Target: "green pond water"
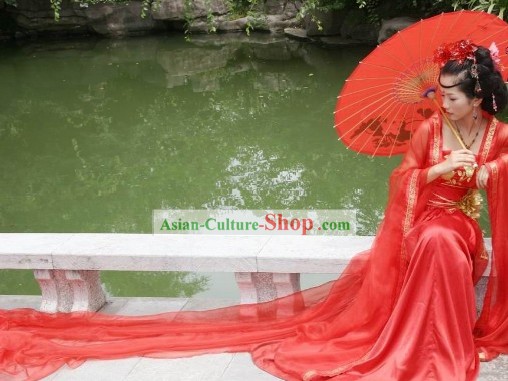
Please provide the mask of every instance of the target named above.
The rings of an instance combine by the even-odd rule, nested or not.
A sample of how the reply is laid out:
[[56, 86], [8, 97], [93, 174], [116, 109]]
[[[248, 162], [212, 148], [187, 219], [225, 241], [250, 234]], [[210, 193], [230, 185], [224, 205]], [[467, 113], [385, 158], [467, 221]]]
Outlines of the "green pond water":
[[[337, 139], [333, 126], [333, 112], [339, 90], [360, 59], [370, 52], [368, 47], [321, 48], [314, 45], [261, 34], [248, 37], [241, 35], [195, 36], [189, 43], [181, 36], [163, 36], [117, 40], [94, 40], [32, 43], [20, 46], [0, 46], [0, 232], [72, 232], [151, 233], [152, 209], [357, 209], [358, 235], [374, 235], [386, 201], [388, 176], [401, 158], [369, 158], [347, 150]], [[116, 296], [183, 296], [238, 297], [233, 274], [209, 273], [101, 272], [107, 291]], [[0, 270], [0, 294], [38, 294], [39, 290], [31, 271]], [[303, 275], [302, 287], [323, 282], [334, 275]]]

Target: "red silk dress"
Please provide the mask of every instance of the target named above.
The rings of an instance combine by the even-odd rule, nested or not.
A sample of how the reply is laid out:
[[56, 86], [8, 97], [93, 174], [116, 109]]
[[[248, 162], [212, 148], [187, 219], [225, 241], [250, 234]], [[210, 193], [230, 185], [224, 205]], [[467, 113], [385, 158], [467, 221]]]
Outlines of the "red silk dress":
[[132, 356], [173, 358], [220, 352], [250, 352], [255, 363], [263, 369], [287, 381], [359, 380], [385, 381], [476, 380], [479, 370], [478, 349], [491, 359], [502, 353], [508, 353], [508, 243], [503, 234], [508, 224], [508, 198], [504, 193], [508, 188], [508, 126], [490, 118], [477, 158], [479, 165], [486, 164], [489, 171], [487, 191], [493, 243], [493, 254], [486, 295], [480, 317], [476, 317], [474, 286], [487, 265], [481, 232], [474, 218], [476, 213], [475, 178], [461, 169], [426, 184], [428, 168], [444, 159], [440, 116], [436, 114], [423, 123], [412, 137], [410, 149], [390, 178], [390, 192], [385, 214], [371, 249], [354, 257], [344, 272], [337, 280], [269, 302], [234, 306], [206, 311], [190, 311], [131, 317], [89, 313], [68, 313], [48, 314], [29, 309], [0, 310], [0, 380], [38, 380], [64, 365], [77, 366], [88, 359], [114, 359]]

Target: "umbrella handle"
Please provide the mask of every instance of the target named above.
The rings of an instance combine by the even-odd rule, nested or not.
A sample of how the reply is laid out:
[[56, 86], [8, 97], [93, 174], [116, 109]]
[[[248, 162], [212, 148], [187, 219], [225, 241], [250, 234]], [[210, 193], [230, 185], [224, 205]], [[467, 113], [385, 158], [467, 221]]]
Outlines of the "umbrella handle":
[[[446, 122], [446, 123], [453, 133], [462, 147], [463, 149], [467, 149], [465, 146], [465, 144], [462, 139], [459, 135], [456, 129], [455, 129], [446, 115], [446, 114], [437, 101], [435, 97], [435, 91], [429, 91], [427, 92], [426, 92], [425, 96], [433, 100], [434, 103], [440, 112]], [[476, 162], [471, 166], [466, 166], [465, 168], [467, 173], [469, 172], [472, 177], [472, 175], [473, 170], [479, 166]]]
[[435, 93], [434, 91], [430, 91], [425, 94], [425, 96], [431, 99], [434, 103], [440, 112], [443, 118], [446, 122], [446, 123], [453, 133], [462, 147], [463, 149], [467, 149], [465, 146], [465, 144], [460, 137], [456, 129], [455, 129], [446, 115], [446, 114], [437, 101], [435, 97]]

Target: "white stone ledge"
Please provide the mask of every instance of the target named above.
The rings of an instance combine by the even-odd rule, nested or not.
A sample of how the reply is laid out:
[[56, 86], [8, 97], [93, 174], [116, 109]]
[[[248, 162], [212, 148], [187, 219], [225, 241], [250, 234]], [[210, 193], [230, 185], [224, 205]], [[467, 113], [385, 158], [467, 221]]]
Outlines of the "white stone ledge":
[[312, 273], [335, 272], [349, 262], [350, 258], [358, 252], [369, 249], [373, 237], [282, 236], [192, 235], [112, 234], [106, 233], [93, 234], [49, 233], [0, 233], [0, 268], [16, 269], [116, 270], [155, 271], [280, 272], [304, 272]]
[[322, 236], [271, 236], [269, 240], [257, 257], [258, 263], [258, 272], [265, 272], [306, 273], [338, 273], [342, 272], [349, 262], [352, 257], [361, 252], [367, 250], [371, 247], [374, 237], [370, 236], [342, 236], [338, 237]]
[[[332, 273], [340, 272], [354, 255], [370, 248], [373, 241], [373, 236], [258, 236], [236, 235], [189, 235], [181, 234], [169, 235], [90, 233], [0, 233], [0, 269], [50, 269], [83, 270], [156, 271], [231, 272]], [[491, 241], [489, 237], [486, 241], [487, 250], [491, 252]]]
[[[100, 270], [139, 271], [234, 272], [240, 291], [241, 303], [252, 303], [265, 301], [284, 296], [300, 290], [300, 273], [339, 273], [343, 271], [353, 256], [370, 248], [374, 237], [344, 236], [285, 236], [281, 235], [265, 236], [231, 235], [169, 235], [90, 233], [0, 233], [0, 269], [32, 269], [42, 291], [41, 309], [48, 312], [65, 311], [98, 310], [106, 301], [100, 280]], [[487, 238], [486, 243], [489, 253], [491, 249], [491, 241]], [[485, 290], [484, 282], [476, 288]], [[483, 291], [476, 293], [479, 301]], [[484, 276], [491, 271], [488, 267]]]

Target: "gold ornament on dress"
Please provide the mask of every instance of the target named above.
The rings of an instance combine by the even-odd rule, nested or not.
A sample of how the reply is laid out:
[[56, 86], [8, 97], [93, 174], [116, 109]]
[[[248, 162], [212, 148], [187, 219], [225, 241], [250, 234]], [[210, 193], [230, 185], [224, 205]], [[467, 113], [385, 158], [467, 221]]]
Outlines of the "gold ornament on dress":
[[461, 210], [464, 214], [471, 218], [476, 220], [480, 217], [480, 213], [482, 205], [482, 197], [477, 189], [469, 189], [467, 193], [460, 199], [456, 201], [450, 200], [442, 196], [435, 194], [440, 200], [430, 200], [429, 205], [446, 209], [450, 212], [457, 210]]
[[[473, 176], [475, 171], [477, 167], [468, 166], [464, 166], [464, 167], [453, 170], [440, 176], [449, 184], [455, 185], [459, 185], [465, 181], [469, 182]], [[460, 177], [457, 179], [454, 178], [456, 174]], [[450, 155], [445, 155], [444, 157], [445, 159]]]

